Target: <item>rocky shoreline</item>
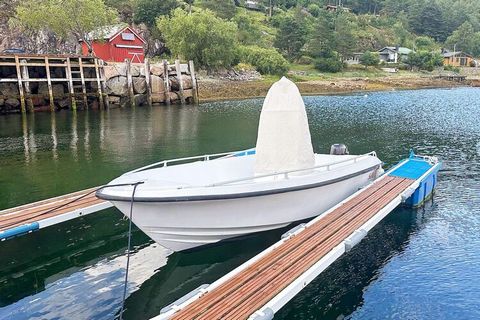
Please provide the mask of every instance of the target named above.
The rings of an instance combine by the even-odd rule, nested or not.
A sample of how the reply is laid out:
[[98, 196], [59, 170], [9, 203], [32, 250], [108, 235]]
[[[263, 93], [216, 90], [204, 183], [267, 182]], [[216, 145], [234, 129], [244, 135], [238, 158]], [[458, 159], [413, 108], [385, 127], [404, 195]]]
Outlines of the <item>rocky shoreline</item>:
[[[447, 88], [472, 85], [470, 82], [460, 83], [439, 79], [430, 76], [420, 77], [388, 77], [365, 78], [341, 78], [333, 80], [319, 80], [295, 81], [302, 95], [323, 95], [375, 91], [398, 90], [412, 89], [435, 88], [443, 87]], [[231, 81], [231, 80], [207, 78], [200, 78], [198, 81], [200, 102], [220, 100], [240, 99], [260, 97], [264, 97], [274, 80]]]
[[[166, 100], [175, 103], [180, 101], [180, 83], [177, 76], [177, 72], [174, 65], [167, 65], [167, 71], [165, 71], [163, 64], [158, 63], [150, 65], [150, 79], [152, 103], [165, 103]], [[111, 104], [127, 107], [131, 104], [128, 81], [127, 68], [127, 64], [123, 63], [109, 63], [104, 66], [106, 93]], [[131, 64], [129, 73], [131, 74], [135, 105], [142, 105], [147, 103], [147, 92], [148, 86], [146, 76], [146, 70], [144, 64]], [[193, 83], [187, 65], [181, 65], [183, 96], [187, 101], [193, 99]], [[168, 85], [168, 90], [165, 89]]]

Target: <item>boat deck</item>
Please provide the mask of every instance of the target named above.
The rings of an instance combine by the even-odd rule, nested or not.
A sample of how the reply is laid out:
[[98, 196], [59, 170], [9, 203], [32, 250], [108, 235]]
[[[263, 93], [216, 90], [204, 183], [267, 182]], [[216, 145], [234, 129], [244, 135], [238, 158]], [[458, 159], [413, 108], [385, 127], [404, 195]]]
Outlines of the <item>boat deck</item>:
[[69, 220], [101, 210], [113, 206], [109, 202], [99, 199], [95, 196], [95, 188], [85, 190], [61, 196], [0, 211], [0, 240], [4, 240], [12, 237], [30, 232], [58, 223]]
[[440, 165], [412, 157], [402, 162], [382, 177], [305, 225], [292, 229], [280, 241], [210, 285], [204, 285], [161, 310], [160, 315], [152, 319], [158, 320], [167, 319], [245, 319], [266, 320], [273, 319], [274, 314], [334, 261], [362, 240], [368, 232], [372, 228], [402, 202], [407, 204], [413, 197], [416, 202], [410, 204], [417, 205], [432, 193]]

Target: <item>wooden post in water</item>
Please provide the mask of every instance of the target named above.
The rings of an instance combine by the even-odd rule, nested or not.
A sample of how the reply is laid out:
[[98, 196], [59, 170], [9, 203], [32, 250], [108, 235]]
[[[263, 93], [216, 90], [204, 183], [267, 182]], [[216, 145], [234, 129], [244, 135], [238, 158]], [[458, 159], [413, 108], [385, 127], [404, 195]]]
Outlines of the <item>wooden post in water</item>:
[[147, 90], [147, 101], [149, 106], [153, 105], [152, 104], [152, 87], [151, 83], [150, 64], [148, 58], [145, 58], [144, 65], [145, 78]]
[[29, 72], [27, 64], [27, 62], [25, 59], [21, 60], [21, 65], [22, 79], [25, 81], [24, 85], [26, 100], [27, 105], [29, 112], [34, 112], [34, 108], [33, 103], [31, 96], [31, 93], [29, 79]]
[[134, 94], [133, 81], [131, 71], [131, 62], [129, 59], [125, 59], [126, 69], [127, 83], [127, 87], [131, 105], [133, 107], [135, 107], [135, 101]]
[[98, 59], [96, 58], [94, 58], [94, 62], [96, 79], [97, 84], [98, 96], [100, 107], [100, 109], [104, 109], [104, 99], [102, 91], [102, 87], [100, 79], [100, 74], [99, 70]]
[[20, 66], [19, 59], [17, 55], [15, 55], [15, 61], [16, 69], [18, 84], [20, 98], [21, 108], [21, 112], [24, 113], [26, 112], [25, 102], [23, 86], [22, 81]]
[[107, 92], [106, 87], [106, 82], [104, 66], [104, 61], [102, 60], [100, 60], [99, 72], [100, 76], [100, 80], [103, 96], [104, 105], [108, 108], [110, 107], [109, 105], [109, 101], [108, 97], [106, 93]]
[[175, 64], [176, 74], [177, 80], [179, 84], [179, 97], [182, 105], [186, 104], [185, 103], [184, 91], [183, 86], [181, 67], [180, 62], [179, 60], [175, 60]]
[[69, 57], [67, 57], [66, 63], [66, 67], [65, 71], [66, 73], [66, 77], [68, 81], [68, 86], [69, 92], [71, 99], [71, 106], [72, 110], [76, 110], [77, 106], [76, 105], [76, 100], [73, 83], [72, 75], [71, 62]]
[[194, 62], [191, 60], [190, 60], [188, 65], [189, 67], [189, 71], [191, 76], [192, 88], [192, 97], [194, 104], [198, 104], [199, 100], [198, 93], [198, 89], [196, 77], [194, 67]]
[[84, 108], [87, 109], [88, 107], [88, 103], [86, 89], [84, 73], [83, 66], [83, 62], [81, 57], [78, 58], [79, 64], [79, 69], [81, 82], [83, 99], [84, 103]]
[[54, 99], [53, 95], [51, 77], [50, 72], [49, 61], [48, 57], [45, 57], [45, 64], [47, 80], [48, 89], [49, 97], [50, 111], [53, 112], [55, 111]]
[[165, 103], [168, 105], [170, 105], [171, 101], [170, 100], [170, 85], [169, 81], [168, 64], [167, 60], [163, 60], [164, 76], [165, 97]]

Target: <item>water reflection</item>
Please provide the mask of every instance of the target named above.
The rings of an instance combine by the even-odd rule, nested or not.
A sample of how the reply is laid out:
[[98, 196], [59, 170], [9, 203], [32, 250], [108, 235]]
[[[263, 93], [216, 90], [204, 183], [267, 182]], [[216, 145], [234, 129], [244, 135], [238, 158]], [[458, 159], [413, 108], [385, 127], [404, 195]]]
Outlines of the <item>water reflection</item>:
[[[184, 149], [186, 153], [193, 144], [189, 143], [196, 141], [201, 113], [191, 107], [183, 107], [174, 106], [170, 107], [143, 108], [136, 112], [131, 112], [127, 110], [89, 110], [80, 113], [76, 111], [55, 113], [21, 115], [22, 141], [25, 164], [34, 161], [38, 153], [45, 151], [43, 143], [41, 149], [37, 149], [37, 140], [44, 139], [44, 126], [48, 120], [50, 144], [50, 159], [55, 161], [59, 160], [59, 156], [69, 149], [67, 156], [77, 163], [81, 158], [92, 162], [97, 154], [92, 154], [92, 148], [98, 148], [105, 154], [112, 153], [125, 156], [136, 153], [140, 149], [148, 150], [158, 144], [162, 145], [167, 141], [178, 139], [187, 143]], [[3, 152], [13, 151], [16, 145], [7, 145]], [[199, 150], [194, 145], [192, 150]], [[35, 122], [41, 124], [36, 127]], [[69, 121], [68, 125], [63, 121]], [[83, 149], [80, 153], [79, 147]]]
[[57, 137], [56, 118], [56, 113], [51, 113], [51, 129], [52, 145], [53, 143], [52, 150], [53, 159], [54, 161], [58, 160], [58, 154], [57, 150], [58, 142]]
[[78, 161], [78, 139], [79, 141], [78, 134], [77, 111], [73, 111], [71, 114], [71, 135], [70, 144], [71, 154], [74, 160], [74, 161]]
[[28, 127], [27, 116], [26, 114], [22, 114], [22, 119], [21, 117], [22, 123], [23, 142], [24, 148], [25, 162], [27, 165], [30, 161], [30, 151], [28, 135]]

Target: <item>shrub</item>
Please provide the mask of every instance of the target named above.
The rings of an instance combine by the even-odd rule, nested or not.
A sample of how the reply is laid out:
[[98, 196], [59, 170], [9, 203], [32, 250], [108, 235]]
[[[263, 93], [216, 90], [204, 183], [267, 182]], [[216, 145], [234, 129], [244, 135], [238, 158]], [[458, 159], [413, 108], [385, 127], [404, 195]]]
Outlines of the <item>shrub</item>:
[[279, 52], [272, 48], [272, 49], [263, 48], [256, 46], [241, 46], [239, 49], [239, 61], [250, 64], [256, 67], [257, 71], [258, 71], [262, 74], [274, 74], [281, 75], [285, 74], [288, 70], [288, 63], [285, 59]]
[[438, 53], [434, 53], [427, 51], [422, 51], [414, 52], [412, 51], [408, 56], [406, 63], [413, 69], [415, 68], [429, 71], [433, 71], [435, 67], [442, 66], [443, 64], [443, 57]]
[[460, 71], [460, 69], [461, 68], [457, 67], [450, 65], [445, 65], [444, 68], [445, 71], [451, 71], [455, 73], [459, 73]]
[[256, 69], [255, 67], [250, 64], [240, 62], [242, 63], [238, 63], [234, 68], [235, 70], [240, 71], [255, 71]]
[[300, 56], [302, 57], [298, 58], [296, 62], [299, 64], [304, 65], [309, 65], [313, 63], [314, 61], [314, 59], [312, 57], [308, 56]]
[[329, 72], [334, 73], [339, 72], [346, 67], [345, 63], [341, 61], [337, 54], [330, 54], [329, 55], [325, 55], [320, 57], [315, 60], [314, 65], [317, 70], [324, 72]]
[[322, 10], [317, 4], [313, 4], [308, 5], [307, 10], [309, 13], [316, 17], [318, 17], [320, 14]]
[[378, 53], [368, 51], [364, 53], [363, 53], [359, 60], [361, 64], [365, 66], [366, 68], [369, 66], [376, 66], [378, 65], [380, 61]]

